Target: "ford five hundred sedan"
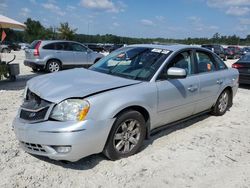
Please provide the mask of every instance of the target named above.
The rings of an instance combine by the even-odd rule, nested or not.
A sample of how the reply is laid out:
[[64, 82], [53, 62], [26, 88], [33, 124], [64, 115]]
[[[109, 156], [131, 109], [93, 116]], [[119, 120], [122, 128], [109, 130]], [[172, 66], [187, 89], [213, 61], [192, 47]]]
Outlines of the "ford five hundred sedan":
[[13, 123], [15, 134], [21, 146], [26, 152], [37, 155], [46, 156], [52, 159], [59, 160], [75, 161], [92, 154], [103, 152], [109, 159], [114, 160], [132, 155], [139, 151], [145, 139], [149, 138], [151, 133], [164, 127], [178, 123], [203, 113], [210, 112], [215, 115], [223, 115], [231, 106], [238, 87], [238, 73], [237, 69], [227, 67], [221, 59], [211, 51], [198, 47], [179, 45], [132, 45], [117, 50], [97, 62], [88, 69], [80, 68], [39, 76], [28, 81], [23, 102]]

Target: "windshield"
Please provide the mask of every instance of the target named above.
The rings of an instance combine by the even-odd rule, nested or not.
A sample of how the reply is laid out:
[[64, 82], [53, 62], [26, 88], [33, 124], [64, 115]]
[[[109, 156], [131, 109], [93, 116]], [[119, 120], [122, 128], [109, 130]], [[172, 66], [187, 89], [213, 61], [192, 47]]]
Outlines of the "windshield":
[[149, 81], [160, 66], [163, 63], [170, 53], [170, 51], [161, 49], [157, 49], [141, 47], [126, 47], [117, 50], [102, 59], [97, 63], [91, 66], [89, 69], [92, 70], [108, 74], [122, 77], [137, 80]]

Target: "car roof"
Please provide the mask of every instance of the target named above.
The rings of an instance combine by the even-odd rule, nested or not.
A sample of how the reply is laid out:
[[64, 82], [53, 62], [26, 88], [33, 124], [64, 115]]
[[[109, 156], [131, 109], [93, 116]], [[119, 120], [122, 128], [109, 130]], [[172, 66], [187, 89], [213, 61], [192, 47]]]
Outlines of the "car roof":
[[133, 44], [135, 45], [130, 45], [125, 47], [140, 47], [151, 48], [162, 49], [172, 51], [177, 51], [188, 48], [194, 48], [201, 49], [201, 48], [197, 46], [185, 45], [181, 44], [165, 45], [148, 44], [147, 44]]
[[51, 43], [54, 42], [52, 43], [57, 42], [69, 42], [80, 43], [80, 42], [68, 40], [40, 40], [43, 42], [47, 43]]

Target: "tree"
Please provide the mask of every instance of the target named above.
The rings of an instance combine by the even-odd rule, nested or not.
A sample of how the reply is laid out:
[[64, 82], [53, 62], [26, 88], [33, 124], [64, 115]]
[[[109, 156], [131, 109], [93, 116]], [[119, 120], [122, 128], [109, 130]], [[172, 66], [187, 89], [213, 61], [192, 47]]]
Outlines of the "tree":
[[60, 27], [57, 29], [60, 34], [60, 36], [62, 39], [71, 40], [75, 37], [75, 32], [76, 34], [77, 29], [71, 29], [69, 26], [68, 22], [64, 22], [66, 23], [60, 23]]
[[25, 23], [26, 27], [25, 32], [25, 39], [27, 42], [31, 42], [38, 39], [42, 39], [44, 38], [46, 33], [45, 34], [45, 29], [39, 21], [32, 20], [31, 18], [28, 18], [26, 22]]

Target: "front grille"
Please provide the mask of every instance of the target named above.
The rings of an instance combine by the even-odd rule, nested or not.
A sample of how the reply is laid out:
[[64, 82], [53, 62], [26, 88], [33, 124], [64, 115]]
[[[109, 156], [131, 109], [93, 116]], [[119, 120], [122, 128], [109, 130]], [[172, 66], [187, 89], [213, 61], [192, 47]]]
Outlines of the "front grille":
[[47, 120], [45, 119], [49, 109], [52, 104], [52, 103], [45, 100], [39, 97], [39, 96], [32, 92], [28, 89], [27, 91], [26, 98], [23, 103], [21, 107], [19, 118], [29, 121], [38, 121]]
[[38, 144], [31, 143], [21, 142], [22, 146], [28, 150], [33, 151], [44, 153], [46, 153], [46, 151], [43, 147], [42, 145]]
[[50, 107], [45, 107], [47, 108], [43, 108], [42, 110], [36, 112], [25, 110], [27, 109], [21, 109], [20, 116], [21, 119], [32, 121], [37, 121], [45, 119], [45, 117], [49, 108]]

